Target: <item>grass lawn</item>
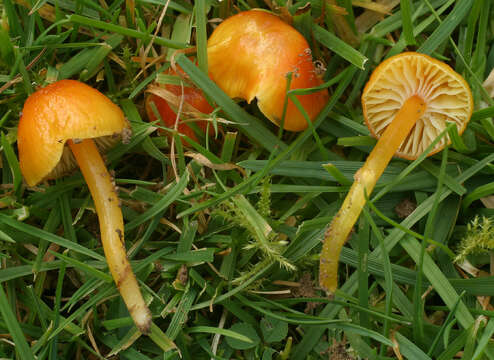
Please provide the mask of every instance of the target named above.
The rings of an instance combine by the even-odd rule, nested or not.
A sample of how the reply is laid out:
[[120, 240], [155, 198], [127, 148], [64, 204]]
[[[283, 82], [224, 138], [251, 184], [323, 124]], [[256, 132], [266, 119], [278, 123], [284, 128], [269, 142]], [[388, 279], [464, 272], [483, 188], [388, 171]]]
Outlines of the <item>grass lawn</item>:
[[[312, 1], [278, 0], [1, 0], [0, 5], [0, 359], [121, 359], [128, 360], [187, 359], [336, 359], [494, 359], [494, 309], [490, 297], [494, 295], [494, 184], [494, 123], [494, 79], [487, 79], [494, 65], [494, 4], [489, 0], [316, 0]], [[149, 334], [141, 334], [133, 322], [113, 280], [103, 251], [95, 206], [85, 181], [78, 168], [61, 178], [27, 186], [20, 169], [17, 142], [18, 125], [25, 100], [38, 89], [62, 79], [80, 80], [98, 90], [120, 106], [133, 131], [129, 141], [120, 142], [103, 155], [117, 190], [123, 216], [126, 251], [153, 319]], [[325, 231], [343, 202], [355, 175], [376, 143], [364, 123], [360, 97], [372, 71], [386, 58], [407, 51], [421, 52], [446, 63], [466, 79], [475, 101], [472, 118], [462, 135], [451, 125], [439, 135], [452, 141], [443, 151], [411, 161], [394, 157], [377, 184], [342, 251], [338, 271], [338, 289], [329, 296], [319, 285], [319, 256]], [[305, 36], [329, 100], [306, 130], [299, 132], [282, 131], [259, 110], [257, 103], [230, 98], [208, 76], [207, 39], [223, 19], [252, 8], [262, 8], [278, 15]], [[147, 118], [145, 99], [152, 94], [167, 98], [188, 119], [189, 133]], [[200, 88], [213, 111], [205, 115], [182, 101], [184, 86]], [[224, 53], [226, 64], [244, 55]], [[253, 62], [278, 60], [262, 53]], [[233, 81], [242, 81], [249, 74], [240, 72]], [[207, 120], [213, 126], [201, 127], [197, 119]], [[159, 118], [156, 104], [146, 108]], [[180, 93], [165, 90], [173, 85]], [[295, 96], [290, 91], [283, 101]]]

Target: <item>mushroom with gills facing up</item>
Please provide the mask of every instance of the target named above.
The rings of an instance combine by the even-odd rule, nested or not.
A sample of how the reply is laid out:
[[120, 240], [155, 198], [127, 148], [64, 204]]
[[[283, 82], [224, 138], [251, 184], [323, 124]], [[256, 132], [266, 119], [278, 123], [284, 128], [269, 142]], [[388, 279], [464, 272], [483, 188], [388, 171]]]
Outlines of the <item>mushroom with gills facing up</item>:
[[[319, 283], [324, 290], [331, 292], [336, 291], [338, 263], [340, 252], [360, 214], [365, 203], [365, 194], [370, 195], [376, 183], [394, 154], [407, 159], [416, 159], [447, 126], [447, 121], [456, 124], [459, 135], [464, 131], [473, 111], [473, 99], [467, 82], [457, 73], [447, 65], [424, 54], [408, 52], [397, 55], [386, 60], [375, 69], [364, 89], [362, 96], [362, 104], [365, 121], [372, 134], [379, 139], [362, 168], [358, 170], [354, 177], [354, 182], [341, 207], [333, 219], [325, 234], [320, 260]], [[448, 144], [449, 139], [444, 136], [428, 155], [436, 153]]]
[[[118, 197], [110, 175], [100, 154], [93, 138], [111, 138], [120, 135], [124, 138], [129, 136], [130, 130], [129, 125], [121, 109], [100, 92], [80, 82], [72, 80], [61, 80], [37, 91], [28, 97], [24, 105], [18, 128], [18, 147], [21, 171], [28, 185], [33, 186], [45, 179], [55, 178], [76, 167], [74, 156], [87, 183], [94, 202], [100, 225], [102, 243], [110, 271], [131, 316], [138, 329], [143, 333], [148, 333], [152, 320], [150, 311], [145, 303], [127, 257], [124, 241], [124, 225]], [[65, 146], [66, 142], [72, 153]]]
[[[251, 10], [238, 13], [222, 22], [213, 32], [208, 40], [208, 69], [210, 78], [230, 97], [244, 99], [249, 103], [256, 97], [260, 111], [271, 121], [280, 127], [283, 114], [287, 84], [287, 74], [292, 73], [290, 90], [316, 87], [322, 84], [312, 60], [311, 50], [306, 40], [299, 32], [275, 15], [263, 10]], [[324, 89], [313, 93], [296, 96], [312, 121], [326, 104], [329, 98], [328, 91]], [[286, 111], [283, 128], [290, 131], [302, 131], [308, 127], [308, 122], [290, 99]]]

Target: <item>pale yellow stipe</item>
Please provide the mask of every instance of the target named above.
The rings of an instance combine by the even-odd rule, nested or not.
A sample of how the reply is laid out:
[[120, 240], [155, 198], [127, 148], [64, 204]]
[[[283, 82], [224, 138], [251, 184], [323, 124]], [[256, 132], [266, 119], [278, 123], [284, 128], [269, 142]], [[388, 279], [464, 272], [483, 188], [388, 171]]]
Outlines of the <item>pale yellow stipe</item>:
[[151, 314], [144, 301], [135, 276], [132, 270], [126, 254], [124, 238], [124, 225], [118, 197], [110, 176], [95, 144], [92, 139], [86, 139], [76, 144], [70, 139], [68, 143], [76, 159], [88, 186], [94, 202], [99, 221], [102, 242], [106, 258], [112, 275], [115, 282], [135, 324], [142, 333], [149, 333], [152, 319]]
[[365, 202], [365, 194], [370, 195], [377, 181], [384, 171], [396, 151], [407, 136], [417, 121], [424, 113], [426, 109], [426, 104], [419, 96], [415, 95], [406, 100], [394, 119], [386, 129], [364, 164], [357, 172], [352, 186], [340, 209], [333, 219], [325, 235], [323, 247], [320, 258], [320, 269], [319, 278], [320, 286], [327, 291], [334, 292], [337, 287], [337, 278], [338, 262], [341, 250], [361, 212]]

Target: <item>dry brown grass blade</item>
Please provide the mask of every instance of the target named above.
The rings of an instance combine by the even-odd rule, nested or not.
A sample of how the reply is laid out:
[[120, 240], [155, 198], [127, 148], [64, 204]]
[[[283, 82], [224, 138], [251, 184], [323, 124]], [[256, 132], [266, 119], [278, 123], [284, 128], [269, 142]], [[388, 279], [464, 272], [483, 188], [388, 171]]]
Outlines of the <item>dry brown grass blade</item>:
[[[55, 22], [56, 21], [56, 17], [55, 10], [54, 6], [48, 4], [44, 4], [42, 7], [37, 10], [38, 13], [42, 18], [51, 22]], [[29, 9], [33, 8], [32, 7], [27, 1], [23, 0], [15, 0], [16, 3], [25, 7]], [[29, 11], [29, 15], [32, 15], [33, 11]]]
[[[384, 18], [384, 14], [382, 12], [378, 12], [374, 10], [366, 9], [361, 15], [356, 18], [355, 22], [357, 29], [359, 33], [363, 33], [367, 32], [370, 28], [376, 24]], [[381, 9], [387, 8], [387, 13], [391, 12], [393, 8], [397, 6], [401, 2], [398, 0], [379, 0], [374, 3], [381, 5]]]
[[389, 15], [392, 13], [391, 12], [388, 6], [379, 2], [367, 1], [361, 1], [356, 0], [352, 1], [352, 6], [364, 8], [384, 15]]
[[217, 164], [212, 163], [210, 160], [203, 155], [199, 153], [190, 152], [186, 152], [184, 155], [188, 157], [192, 158], [200, 164], [204, 166], [208, 167], [212, 169], [222, 171], [235, 170], [235, 169], [239, 171], [245, 176], [245, 170], [237, 165], [229, 163]]
[[360, 42], [358, 37], [351, 28], [347, 21], [342, 14], [332, 10], [337, 6], [336, 0], [327, 0], [329, 6], [328, 10], [334, 24], [337, 35], [344, 41], [352, 46], [356, 47]]
[[188, 103], [184, 101], [181, 106], [182, 101], [181, 100], [183, 96], [177, 95], [158, 85], [150, 85], [146, 91], [147, 92], [155, 95], [165, 100], [173, 110], [175, 110], [181, 107], [180, 115], [184, 115], [188, 117], [201, 118], [205, 115]]

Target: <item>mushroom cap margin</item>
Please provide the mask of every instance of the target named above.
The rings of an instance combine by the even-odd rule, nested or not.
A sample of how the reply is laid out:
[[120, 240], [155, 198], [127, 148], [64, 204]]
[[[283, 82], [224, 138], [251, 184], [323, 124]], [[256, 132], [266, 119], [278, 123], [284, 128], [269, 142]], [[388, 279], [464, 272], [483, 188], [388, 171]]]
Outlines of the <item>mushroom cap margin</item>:
[[61, 159], [66, 141], [70, 139], [84, 139], [118, 135], [129, 129], [129, 125], [121, 109], [102, 93], [83, 83], [75, 80], [61, 80], [38, 90], [28, 97], [24, 105], [18, 128], [18, 143], [19, 159], [21, 171], [28, 185], [33, 186], [52, 173]]

